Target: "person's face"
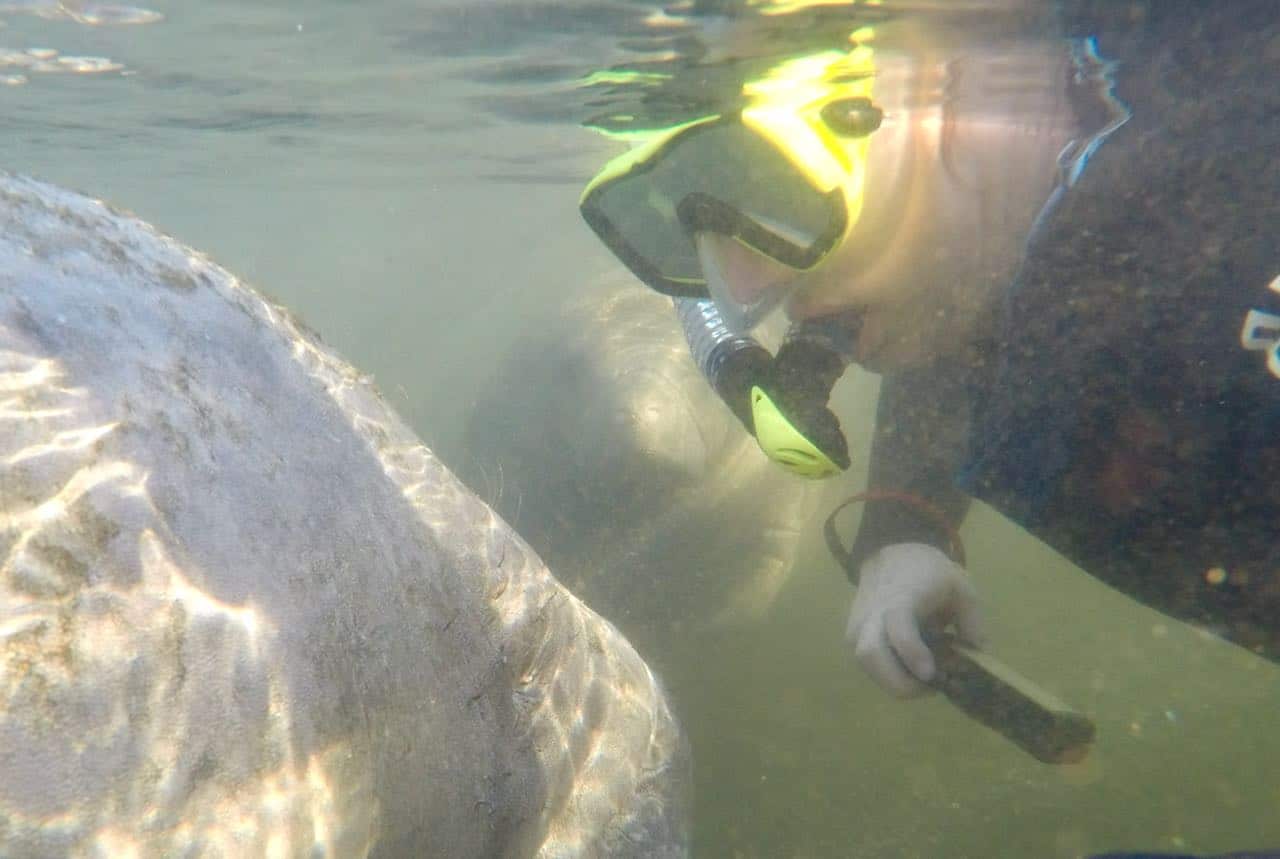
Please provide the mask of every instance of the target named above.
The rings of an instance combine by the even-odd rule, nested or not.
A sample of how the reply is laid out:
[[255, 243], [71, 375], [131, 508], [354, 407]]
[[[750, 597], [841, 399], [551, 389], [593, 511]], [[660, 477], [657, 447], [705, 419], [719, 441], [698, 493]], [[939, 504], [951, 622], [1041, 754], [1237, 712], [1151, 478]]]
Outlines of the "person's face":
[[800, 320], [853, 311], [862, 317], [858, 360], [878, 371], [924, 362], [963, 342], [1000, 290], [1012, 281], [1032, 226], [1057, 181], [1057, 156], [1078, 131], [1062, 90], [1066, 59], [1059, 47], [1037, 44], [1014, 50], [1004, 57], [965, 64], [961, 79], [970, 90], [958, 91], [952, 79], [955, 61], [886, 68], [879, 92], [886, 93], [884, 121], [871, 138], [861, 210], [845, 241], [820, 265], [795, 277], [786, 309], [790, 319]]

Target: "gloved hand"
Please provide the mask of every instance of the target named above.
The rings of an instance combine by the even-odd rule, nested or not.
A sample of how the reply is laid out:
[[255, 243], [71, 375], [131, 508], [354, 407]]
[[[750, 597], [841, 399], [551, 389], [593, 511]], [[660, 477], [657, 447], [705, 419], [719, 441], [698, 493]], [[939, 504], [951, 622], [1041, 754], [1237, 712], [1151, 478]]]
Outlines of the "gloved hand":
[[977, 596], [966, 572], [939, 549], [923, 543], [903, 543], [885, 546], [861, 564], [859, 581], [846, 630], [846, 639], [853, 648], [856, 660], [882, 688], [903, 699], [927, 693], [937, 667], [924, 638], [925, 629], [940, 630], [950, 623], [963, 642], [980, 647], [984, 638]]

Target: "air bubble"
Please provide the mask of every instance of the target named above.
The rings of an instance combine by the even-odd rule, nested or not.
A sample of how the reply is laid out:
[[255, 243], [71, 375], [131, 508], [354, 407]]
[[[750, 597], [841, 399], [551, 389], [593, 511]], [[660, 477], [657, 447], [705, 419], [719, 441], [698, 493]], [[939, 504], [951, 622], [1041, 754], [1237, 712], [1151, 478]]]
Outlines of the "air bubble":
[[33, 62], [33, 58], [25, 52], [22, 52], [0, 49], [0, 69], [8, 67], [29, 67]]
[[[84, 56], [59, 56], [56, 50], [45, 48], [34, 48], [23, 52], [0, 50], [0, 69], [8, 67], [20, 67], [32, 73], [63, 74], [98, 74], [121, 71], [124, 65], [106, 57]], [[11, 75], [8, 77], [22, 77], [17, 83], [27, 83], [26, 75]]]
[[124, 26], [150, 24], [163, 20], [163, 15], [155, 11], [138, 7], [109, 4], [90, 5], [77, 9], [65, 9], [66, 16], [79, 23], [92, 26]]
[[57, 62], [61, 70], [79, 74], [96, 74], [123, 70], [123, 65], [108, 58], [91, 56], [64, 56], [59, 58]]

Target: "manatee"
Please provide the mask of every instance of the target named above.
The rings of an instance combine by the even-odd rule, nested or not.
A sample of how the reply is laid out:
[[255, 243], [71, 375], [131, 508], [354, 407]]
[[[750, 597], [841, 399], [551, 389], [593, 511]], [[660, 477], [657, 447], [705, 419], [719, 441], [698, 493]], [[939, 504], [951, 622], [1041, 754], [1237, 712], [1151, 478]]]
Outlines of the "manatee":
[[456, 479], [381, 399], [374, 386], [289, 315], [200, 254], [100, 202], [23, 177], [0, 174], [0, 777], [0, 856], [679, 856], [687, 853], [689, 763], [685, 741], [658, 680], [621, 634], [557, 582], [530, 547]]
[[466, 443], [472, 456], [458, 458], [460, 475], [520, 531], [576, 593], [623, 628], [633, 640], [678, 629], [697, 631], [759, 619], [770, 607], [792, 570], [802, 530], [818, 499], [813, 485], [773, 466], [701, 375], [691, 357], [670, 300], [628, 279], [606, 279], [591, 285], [510, 347], [501, 369], [479, 394], [467, 425]]

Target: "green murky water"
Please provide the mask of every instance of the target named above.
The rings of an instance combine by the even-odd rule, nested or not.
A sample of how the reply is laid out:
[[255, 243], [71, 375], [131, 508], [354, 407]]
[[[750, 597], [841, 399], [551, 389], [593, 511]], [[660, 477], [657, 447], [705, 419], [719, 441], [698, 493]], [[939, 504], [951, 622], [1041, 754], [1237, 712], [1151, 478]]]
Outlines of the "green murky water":
[[[355, 364], [373, 374], [388, 397], [447, 462], [470, 462], [465, 418], [515, 340], [549, 320], [578, 287], [617, 273], [618, 266], [582, 223], [576, 208], [581, 187], [618, 146], [577, 126], [584, 106], [567, 83], [591, 68], [658, 51], [643, 23], [654, 10], [637, 4], [237, 2], [172, 2], [151, 3], [152, 16], [70, 4], [0, 3], [0, 165], [85, 191], [140, 214], [290, 305]], [[795, 571], [764, 618], [728, 630], [675, 632], [627, 620], [669, 686], [696, 750], [696, 855], [735, 857], [1072, 857], [1121, 848], [1220, 851], [1280, 843], [1280, 737], [1274, 729], [1280, 681], [1276, 667], [1138, 605], [1105, 587], [990, 510], [981, 508], [964, 525], [970, 562], [990, 616], [992, 650], [1096, 719], [1099, 740], [1084, 764], [1057, 768], [1039, 764], [939, 700], [894, 702], [854, 668], [841, 640], [851, 589], [821, 543], [819, 515], [806, 524]], [[837, 391], [856, 463], [864, 462], [876, 379], [853, 373]], [[828, 487], [823, 508], [862, 486], [858, 464], [839, 486]]]

